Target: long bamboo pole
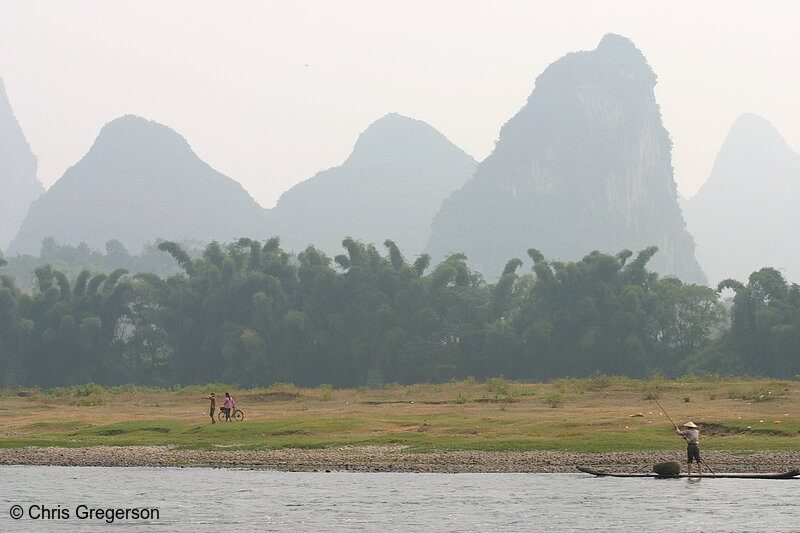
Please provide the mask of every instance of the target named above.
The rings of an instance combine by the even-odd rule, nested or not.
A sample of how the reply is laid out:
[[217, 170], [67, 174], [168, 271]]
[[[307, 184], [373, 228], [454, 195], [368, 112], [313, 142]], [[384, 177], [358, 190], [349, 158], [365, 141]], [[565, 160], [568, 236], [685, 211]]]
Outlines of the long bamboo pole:
[[645, 381], [642, 382], [650, 397], [653, 399], [664, 414], [673, 424], [677, 431], [679, 429], [678, 426], [661, 405], [658, 401], [657, 397], [649, 390]]
[[[664, 414], [673, 424], [676, 430], [679, 430], [679, 427], [677, 425], [660, 403], [656, 397], [649, 389], [645, 381], [642, 382], [650, 397], [653, 399]], [[715, 474], [714, 470], [702, 459], [700, 459], [703, 464], [710, 470], [712, 474]]]

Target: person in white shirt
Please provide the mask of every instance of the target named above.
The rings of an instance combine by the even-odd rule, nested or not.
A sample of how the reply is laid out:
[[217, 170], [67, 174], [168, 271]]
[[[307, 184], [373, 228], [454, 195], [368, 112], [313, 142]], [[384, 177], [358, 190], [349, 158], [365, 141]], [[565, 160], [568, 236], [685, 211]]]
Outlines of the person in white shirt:
[[699, 444], [699, 428], [691, 421], [690, 421], [682, 425], [684, 429], [679, 429], [676, 427], [677, 434], [685, 439], [687, 443], [688, 474], [692, 475], [692, 461], [696, 462], [699, 476], [702, 476], [702, 471]]

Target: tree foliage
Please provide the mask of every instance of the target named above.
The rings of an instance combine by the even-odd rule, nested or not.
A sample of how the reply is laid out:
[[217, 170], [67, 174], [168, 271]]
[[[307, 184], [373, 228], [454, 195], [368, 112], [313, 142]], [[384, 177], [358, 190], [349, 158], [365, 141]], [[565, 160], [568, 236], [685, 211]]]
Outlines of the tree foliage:
[[35, 269], [31, 293], [22, 292], [10, 275], [0, 277], [0, 384], [53, 386], [92, 382], [108, 384], [131, 382], [158, 385], [228, 382], [251, 386], [290, 381], [300, 385], [375, 386], [388, 382], [439, 382], [471, 376], [482, 379], [500, 375], [517, 379], [543, 379], [599, 373], [646, 377], [656, 373], [674, 375], [688, 371], [740, 371], [788, 378], [800, 372], [798, 352], [800, 324], [800, 290], [771, 268], [750, 275], [747, 285], [727, 279], [718, 289], [734, 289], [731, 318], [717, 291], [650, 272], [646, 265], [657, 251], [653, 246], [635, 253], [625, 250], [615, 255], [593, 252], [576, 262], [551, 261], [532, 248], [533, 271], [523, 272], [523, 261], [511, 258], [495, 284], [468, 268], [464, 254], [453, 254], [435, 266], [425, 254], [408, 261], [394, 242], [386, 239], [383, 250], [349, 237], [342, 241], [343, 253], [332, 259], [312, 245], [294, 257], [283, 250], [277, 237], [264, 242], [244, 239], [225, 244], [213, 242], [194, 258], [175, 242], [160, 243], [159, 248], [173, 257], [181, 271], [165, 278], [151, 273], [130, 274], [125, 268], [97, 274], [86, 269], [71, 277], [47, 264]]

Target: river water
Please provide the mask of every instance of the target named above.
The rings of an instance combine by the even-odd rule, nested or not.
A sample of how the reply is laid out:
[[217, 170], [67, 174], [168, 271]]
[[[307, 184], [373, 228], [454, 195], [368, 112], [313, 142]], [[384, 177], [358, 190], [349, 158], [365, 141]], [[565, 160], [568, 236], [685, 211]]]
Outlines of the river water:
[[[584, 474], [437, 474], [322, 472], [291, 472], [197, 468], [135, 468], [0, 466], [0, 531], [106, 531], [109, 527], [127, 532], [150, 531], [189, 532], [316, 531], [614, 531], [664, 532], [800, 531], [800, 480], [673, 479], [597, 478]], [[129, 518], [97, 516], [110, 508]]]

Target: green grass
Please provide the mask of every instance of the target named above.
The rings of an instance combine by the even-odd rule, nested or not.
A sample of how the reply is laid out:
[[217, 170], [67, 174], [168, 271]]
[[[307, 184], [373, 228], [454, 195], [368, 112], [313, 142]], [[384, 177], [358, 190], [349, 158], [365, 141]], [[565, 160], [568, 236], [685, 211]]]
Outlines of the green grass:
[[[49, 446], [135, 446], [168, 445], [186, 449], [211, 450], [241, 450], [376, 445], [404, 445], [411, 451], [452, 450], [512, 451], [555, 450], [574, 452], [598, 452], [679, 449], [683, 444], [657, 404], [645, 394], [643, 382], [626, 378], [598, 376], [530, 385], [497, 377], [483, 384], [471, 379], [447, 384], [390, 385], [380, 389], [302, 389], [290, 384], [278, 384], [268, 389], [242, 391], [228, 384], [188, 387], [173, 391], [135, 387], [103, 388], [92, 384], [20, 397], [5, 391], [0, 422], [0, 447]], [[646, 385], [677, 421], [690, 419], [717, 426], [701, 433], [704, 450], [798, 450], [800, 439], [800, 383], [770, 380], [706, 378], [690, 376], [675, 380], [655, 379]], [[249, 418], [242, 422], [209, 424], [203, 397], [210, 391], [222, 392], [230, 389]], [[770, 401], [759, 400], [765, 392]], [[644, 417], [630, 416], [643, 411]]]
[[[347, 445], [402, 445], [410, 447], [410, 451], [453, 450], [514, 451], [543, 450], [559, 450], [571, 452], [603, 452], [672, 449], [683, 445], [672, 428], [651, 424], [631, 425], [600, 432], [587, 432], [585, 427], [577, 423], [564, 423], [557, 427], [536, 425], [519, 419], [498, 420], [488, 419], [477, 420], [443, 415], [420, 421], [416, 429], [407, 429], [412, 417], [380, 422], [382, 430], [371, 437], [368, 433], [373, 424], [370, 420], [343, 417], [333, 418], [306, 418], [288, 417], [266, 422], [257, 421], [223, 424], [189, 424], [184, 422], [157, 420], [126, 422], [78, 428], [71, 422], [39, 422], [25, 427], [26, 436], [0, 439], [0, 446], [14, 448], [25, 446], [138, 446], [171, 445], [186, 449], [228, 449], [239, 450], [297, 448], [322, 448]], [[743, 433], [703, 438], [704, 449], [781, 450], [797, 449], [800, 438], [798, 420], [780, 427], [781, 434], [766, 434], [746, 430], [746, 426], [730, 425]]]

